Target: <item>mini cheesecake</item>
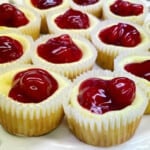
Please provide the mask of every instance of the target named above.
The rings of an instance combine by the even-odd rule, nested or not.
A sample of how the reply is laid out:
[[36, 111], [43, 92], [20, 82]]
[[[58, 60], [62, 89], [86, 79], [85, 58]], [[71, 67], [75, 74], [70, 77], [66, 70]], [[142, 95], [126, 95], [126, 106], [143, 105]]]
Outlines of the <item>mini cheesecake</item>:
[[40, 29], [41, 21], [40, 16], [33, 11], [25, 7], [20, 5], [16, 5], [8, 3], [2, 3], [4, 4], [0, 4], [0, 19], [1, 17], [0, 24], [0, 30], [2, 30], [6, 29], [12, 31], [20, 31], [21, 33], [29, 35], [33, 37], [33, 39], [34, 39], [38, 38], [40, 33]]
[[45, 70], [37, 66], [31, 65], [33, 66], [23, 66], [19, 68], [14, 68], [8, 71], [1, 74], [0, 77], [0, 82], [2, 86], [0, 88], [0, 112], [1, 124], [4, 129], [10, 133], [15, 135], [22, 136], [39, 136], [48, 133], [58, 127], [64, 115], [62, 103], [63, 101], [68, 99], [69, 93], [68, 86], [71, 84], [69, 80], [58, 74], [48, 70]]
[[43, 33], [47, 33], [48, 31], [48, 29], [46, 19], [46, 14], [50, 14], [58, 10], [63, 9], [67, 9], [69, 6], [69, 1], [67, 0], [55, 0], [51, 1], [47, 0], [42, 1], [40, 0], [24, 0], [23, 3], [27, 8], [30, 8], [36, 12], [36, 13], [40, 14], [41, 18], [41, 32]]
[[68, 125], [73, 134], [81, 141], [91, 145], [107, 147], [107, 146], [111, 146], [123, 143], [130, 139], [134, 134], [139, 124], [145, 110], [148, 101], [140, 87], [134, 80], [128, 76], [121, 75], [121, 74], [98, 70], [94, 70], [86, 73], [77, 78], [73, 83], [73, 88], [69, 100], [64, 102], [64, 108], [67, 119]]
[[18, 66], [24, 64], [29, 64], [31, 63], [31, 59], [30, 52], [32, 48], [33, 50], [33, 40], [30, 36], [22, 34], [19, 32], [9, 32], [6, 30], [2, 30], [4, 31], [0, 31], [0, 73], [1, 73], [7, 70], [16, 66]]
[[140, 0], [141, 1], [137, 0], [108, 0], [104, 3], [103, 4], [103, 18], [106, 19], [118, 19], [122, 20], [136, 23], [142, 25], [145, 19], [147, 14], [148, 14], [148, 10], [145, 4]]
[[80, 10], [93, 14], [95, 16], [100, 18], [102, 16], [102, 12], [103, 0], [71, 0], [70, 2], [70, 6], [75, 9]]
[[142, 27], [136, 24], [125, 21], [117, 20], [105, 20], [97, 25], [97, 26], [91, 33], [91, 38], [93, 43], [96, 47], [98, 51], [97, 64], [101, 66], [102, 68], [107, 69], [113, 70], [114, 65], [114, 61], [115, 57], [120, 53], [125, 52], [131, 51], [129, 52], [136, 51], [148, 51], [149, 47], [149, 44], [150, 40], [149, 36]]
[[67, 9], [56, 11], [52, 13], [47, 14], [47, 21], [49, 32], [50, 33], [68, 33], [72, 35], [81, 35], [89, 39], [91, 38], [90, 35], [91, 30], [95, 28], [96, 25], [101, 21], [97, 19], [97, 18], [90, 14], [86, 12], [83, 12], [83, 11], [70, 8], [68, 9]]
[[150, 90], [149, 92], [150, 86], [150, 52], [127, 52], [129, 53], [124, 53], [118, 56], [115, 60], [114, 67], [115, 71], [126, 73], [127, 73], [133, 76], [134, 79], [138, 81], [142, 86], [143, 84], [143, 90], [147, 92], [147, 96], [149, 100], [149, 103], [145, 112], [145, 114], [150, 114]]
[[93, 68], [97, 56], [97, 52], [94, 46], [88, 40], [81, 36], [75, 36], [67, 34], [53, 34], [49, 35], [44, 35], [35, 42], [34, 48], [31, 54], [31, 56], [33, 63], [42, 67], [42, 66], [46, 68], [50, 69], [63, 75], [64, 75], [69, 78], [72, 79], [84, 72]]

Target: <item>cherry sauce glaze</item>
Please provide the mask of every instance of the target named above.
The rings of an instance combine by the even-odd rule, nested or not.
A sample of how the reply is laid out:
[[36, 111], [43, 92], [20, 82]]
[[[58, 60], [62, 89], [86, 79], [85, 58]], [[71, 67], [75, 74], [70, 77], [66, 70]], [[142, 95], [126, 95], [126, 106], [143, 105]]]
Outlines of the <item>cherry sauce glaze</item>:
[[60, 15], [55, 18], [55, 22], [57, 25], [59, 27], [63, 29], [85, 29], [89, 28], [90, 24], [90, 22], [88, 16], [84, 13], [80, 12], [82, 11], [71, 9], [73, 8], [71, 8], [67, 10], [64, 14]]
[[18, 59], [19, 58], [23, 55], [23, 48], [20, 42], [10, 37], [6, 36], [0, 36], [0, 62], [1, 64], [11, 62]]
[[119, 77], [109, 80], [105, 80], [98, 78], [90, 78], [85, 80], [80, 84], [78, 97], [78, 101], [81, 106], [86, 109], [94, 113], [99, 114], [103, 114], [110, 111], [114, 110], [118, 110], [122, 109], [127, 106], [131, 104], [135, 97], [136, 88], [135, 83], [131, 80], [125, 77]]
[[0, 5], [0, 26], [15, 27], [20, 27], [25, 25], [29, 23], [29, 20], [28, 19], [23, 12], [11, 4], [7, 3], [4, 3]]
[[143, 5], [139, 4], [135, 4], [128, 1], [122, 0], [116, 0], [115, 3], [110, 6], [110, 10], [115, 14], [121, 16], [126, 16], [124, 17], [129, 16], [137, 16], [143, 13], [144, 8]]
[[47, 61], [50, 62], [58, 64], [65, 63], [70, 63], [78, 61], [82, 58], [82, 52], [78, 46], [74, 43], [70, 36], [66, 34], [65, 34], [60, 35], [60, 36], [49, 39], [46, 43], [39, 45], [37, 49], [38, 55]]
[[128, 24], [122, 23], [118, 23], [118, 24], [110, 26], [110, 27], [104, 29], [100, 32], [98, 36], [99, 36], [99, 37], [104, 43], [118, 46], [131, 47], [133, 47], [137, 45], [141, 42], [141, 37], [139, 31], [133, 26]]
[[56, 91], [58, 87], [58, 83], [57, 82], [53, 77], [52, 75], [51, 75], [46, 71], [42, 69], [36, 68], [32, 68], [34, 69], [28, 69], [24, 71], [22, 71], [16, 74], [13, 80], [12, 87], [9, 92], [9, 97], [10, 97], [15, 100], [24, 103], [37, 103], [41, 102], [50, 96]]

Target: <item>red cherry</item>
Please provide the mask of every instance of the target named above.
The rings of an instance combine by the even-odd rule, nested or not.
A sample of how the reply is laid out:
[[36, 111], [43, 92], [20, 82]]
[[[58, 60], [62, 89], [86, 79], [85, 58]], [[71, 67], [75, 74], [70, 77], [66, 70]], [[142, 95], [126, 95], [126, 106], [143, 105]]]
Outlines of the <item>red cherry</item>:
[[142, 5], [137, 4], [133, 4], [132, 7], [133, 14], [138, 15], [142, 13], [143, 13], [143, 9], [144, 9]]
[[134, 16], [139, 15], [142, 13], [143, 13], [143, 5], [139, 4], [134, 4], [130, 2], [122, 0], [116, 0], [115, 3], [110, 6], [110, 10], [115, 14], [121, 16], [131, 16], [136, 15]]
[[122, 45], [126, 46], [127, 48], [128, 45], [132, 46], [138, 44], [136, 43], [140, 43], [141, 39], [140, 41], [140, 34], [136, 32], [138, 31], [134, 30], [130, 32], [127, 33], [129, 34], [125, 34], [122, 38], [121, 41]]
[[62, 0], [31, 0], [32, 4], [36, 7], [40, 9], [46, 9], [54, 7], [59, 5], [64, 1]]
[[110, 6], [111, 11], [116, 14], [122, 16], [127, 16], [131, 14], [131, 6], [129, 2], [125, 2], [121, 0], [116, 1], [113, 5]]
[[105, 92], [106, 91], [100, 88], [101, 87], [97, 88], [93, 86], [89, 88], [85, 88], [82, 93], [81, 92], [78, 96], [78, 100], [81, 105], [85, 108], [90, 110], [91, 112], [98, 113], [102, 113], [103, 111], [103, 114], [106, 110], [107, 112], [109, 108], [110, 110], [109, 105], [109, 99], [106, 94]]
[[11, 38], [12, 37], [4, 36], [0, 36], [0, 63], [7, 63], [15, 60], [19, 58], [23, 55], [23, 48], [21, 44], [16, 40]]
[[51, 86], [49, 82], [48, 83], [48, 78], [44, 78], [46, 77], [42, 76], [42, 74], [38, 74], [35, 72], [29, 72], [25, 73], [23, 77], [20, 80], [20, 86], [23, 92], [26, 93], [27, 96], [32, 98], [33, 99], [37, 100], [41, 99], [45, 99], [48, 96], [51, 89]]
[[54, 38], [49, 39], [46, 43], [39, 45], [37, 51], [39, 56], [43, 58], [49, 62], [60, 64], [61, 63], [69, 63], [74, 62], [80, 60], [82, 56], [82, 52], [78, 46], [74, 43], [69, 35], [64, 34]]
[[82, 90], [88, 88], [93, 87], [93, 86], [97, 88], [101, 87], [101, 88], [105, 89], [107, 85], [106, 81], [98, 78], [91, 78], [89, 79], [88, 79], [83, 82], [82, 83], [80, 86], [79, 90]]
[[80, 86], [79, 90], [78, 101], [84, 108], [88, 109], [92, 112], [96, 113], [100, 113], [100, 114], [105, 112], [111, 109], [109, 105], [111, 102], [106, 90], [107, 86], [106, 81], [98, 79], [99, 78], [93, 78], [91, 79], [87, 80], [83, 82]]
[[134, 63], [131, 63], [124, 66], [126, 67], [124, 67], [126, 71], [127, 71], [137, 76], [145, 79], [149, 81], [150, 81], [150, 60], [146, 60], [146, 61]]
[[134, 82], [131, 80], [127, 78], [123, 77], [118, 77], [120, 78], [115, 78], [111, 80], [110, 79], [109, 86], [109, 93], [111, 97], [114, 104], [115, 106], [115, 104], [119, 104], [122, 107], [124, 107], [131, 104], [135, 96], [136, 87]]
[[19, 27], [25, 25], [29, 22], [25, 15], [22, 11], [18, 9], [14, 6], [8, 3], [4, 3], [0, 5], [0, 26], [16, 27]]
[[1, 17], [0, 22], [0, 26], [9, 25], [10, 23], [11, 21], [12, 23], [12, 12], [16, 11], [15, 10], [15, 9], [12, 5], [5, 3], [3, 4], [1, 4], [0, 7], [0, 19]]
[[110, 33], [112, 33], [108, 35], [110, 36], [102, 36], [106, 39], [102, 39], [105, 41], [108, 41], [110, 45], [111, 44], [116, 43], [117, 44], [116, 40], [117, 42], [120, 36], [119, 34], [119, 30], [118, 26], [113, 26], [107, 29], [104, 29], [101, 33], [101, 34]]
[[29, 103], [30, 102], [29, 97], [28, 99], [25, 95], [24, 97], [24, 94], [20, 88], [18, 84], [18, 81], [14, 81], [13, 85], [10, 91], [9, 92], [9, 97], [13, 98], [15, 100], [20, 102]]
[[60, 15], [59, 16], [55, 18], [55, 22], [57, 25], [58, 26], [63, 29], [87, 29], [90, 25], [89, 19], [87, 15], [86, 14], [81, 12], [82, 11], [72, 9], [68, 9], [70, 10], [67, 10], [64, 14]]
[[14, 12], [13, 21], [13, 25], [14, 27], [18, 27], [24, 25], [26, 25], [28, 22], [27, 18], [25, 16], [21, 11], [17, 10]]
[[13, 86], [9, 93], [9, 96], [13, 98], [15, 100], [26, 103], [37, 103], [42, 101], [53, 94], [56, 90], [58, 87], [57, 81], [47, 72], [43, 70], [39, 69], [30, 69], [19, 73], [14, 77]]

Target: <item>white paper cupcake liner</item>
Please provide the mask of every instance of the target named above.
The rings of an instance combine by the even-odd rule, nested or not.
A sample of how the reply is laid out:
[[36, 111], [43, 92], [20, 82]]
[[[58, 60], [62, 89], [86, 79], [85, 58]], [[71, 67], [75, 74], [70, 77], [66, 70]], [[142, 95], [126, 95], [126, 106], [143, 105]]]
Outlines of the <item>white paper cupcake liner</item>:
[[72, 0], [70, 2], [70, 4], [71, 8], [84, 11], [89, 13], [92, 14], [97, 17], [101, 17], [102, 13], [103, 0], [99, 0], [99, 1], [93, 4], [84, 6], [80, 5], [76, 3]]
[[148, 14], [144, 22], [143, 27], [149, 35], [150, 37], [150, 14]]
[[41, 20], [40, 15], [37, 13], [28, 8], [22, 7], [21, 9], [21, 6], [19, 6], [21, 10], [25, 13], [29, 20], [29, 23], [25, 26], [20, 27], [19, 30], [23, 33], [24, 33], [33, 37], [33, 39], [37, 39], [38, 38], [40, 34]]
[[37, 51], [37, 46], [40, 44], [45, 43], [48, 39], [56, 37], [62, 35], [60, 34], [53, 34], [51, 35], [47, 35], [43, 36], [39, 39], [37, 40], [35, 44], [34, 49], [31, 53], [31, 55], [33, 63], [42, 67], [47, 68], [54, 71], [59, 73], [70, 78], [73, 78], [82, 73], [90, 69], [94, 66], [97, 55], [97, 52], [95, 48], [88, 40], [83, 37], [79, 36], [75, 35], [77, 36], [70, 35], [70, 36], [74, 42], [81, 50], [83, 54], [83, 56], [80, 61], [69, 63], [58, 64], [50, 62], [49, 62], [43, 59], [42, 57], [38, 56]]
[[71, 130], [79, 139], [89, 144], [103, 146], [110, 146], [122, 143], [126, 141], [133, 136], [139, 124], [141, 117], [142, 117], [146, 107], [148, 101], [145, 95], [136, 83], [137, 87], [136, 98], [132, 104], [121, 110], [108, 112], [102, 115], [95, 114], [90, 112], [87, 110], [82, 108], [78, 103], [76, 98], [78, 89], [78, 85], [84, 80], [91, 77], [104, 77], [106, 78], [111, 76], [115, 77], [122, 76], [121, 74], [115, 73], [117, 74], [107, 71], [103, 71], [95, 70], [93, 71], [89, 71], [89, 72], [82, 75], [75, 80], [74, 83], [73, 87], [74, 87], [69, 100], [64, 102], [64, 107], [65, 113], [67, 117], [68, 123]]
[[[0, 96], [0, 108], [1, 124], [6, 130], [12, 134], [26, 136], [37, 136], [48, 133], [49, 132], [56, 128], [60, 123], [62, 119], [64, 114], [62, 105], [63, 101], [67, 100], [69, 96], [70, 93], [68, 87], [71, 83], [69, 80], [53, 72], [49, 73], [56, 79], [59, 85], [59, 87], [52, 96], [49, 97], [45, 100], [39, 103], [34, 104], [32, 103], [27, 103], [29, 104], [22, 103], [15, 101], [8, 97], [5, 93], [1, 93]], [[17, 71], [21, 71], [26, 69], [23, 69], [19, 69], [11, 72], [11, 79], [15, 75]], [[40, 68], [34, 65], [26, 68], [27, 69], [32, 68]]]
[[86, 12], [80, 10], [81, 12], [86, 13], [89, 19], [90, 23], [90, 27], [86, 29], [62, 29], [56, 25], [55, 20], [55, 18], [59, 16], [60, 15], [64, 14], [68, 9], [60, 9], [62, 10], [55, 11], [51, 13], [48, 13], [46, 17], [48, 26], [49, 33], [67, 33], [73, 35], [81, 35], [86, 38], [89, 39], [91, 39], [91, 35], [90, 34], [91, 30], [93, 30], [100, 21], [99, 19], [92, 15]]
[[[108, 69], [113, 69], [114, 62], [113, 62], [115, 58], [119, 53], [131, 51], [148, 51], [149, 47], [150, 47], [149, 44], [150, 40], [149, 36], [142, 27], [136, 24], [130, 23], [126, 21], [116, 20], [105, 20], [97, 25], [95, 29], [91, 32], [91, 38], [92, 42], [96, 47], [98, 51], [98, 64], [100, 64], [103, 68]], [[98, 36], [99, 32], [118, 23], [125, 23], [133, 26], [140, 32], [142, 40], [137, 46], [131, 47], [115, 46], [117, 45], [105, 44]]]
[[46, 14], [51, 14], [51, 13], [61, 9], [65, 9], [69, 7], [69, 2], [68, 0], [64, 0], [61, 2], [63, 3], [57, 6], [53, 7], [52, 7], [48, 9], [40, 9], [33, 6], [30, 0], [24, 0], [23, 3], [27, 8], [31, 8], [33, 10], [37, 13], [40, 14], [41, 18], [41, 32], [43, 33], [47, 33], [48, 31], [48, 29], [46, 19]]
[[102, 6], [103, 10], [103, 18], [106, 19], [117, 19], [125, 21], [127, 21], [135, 23], [142, 25], [143, 24], [147, 14], [148, 14], [148, 9], [144, 2], [140, 0], [126, 0], [134, 4], [139, 4], [143, 5], [144, 9], [143, 8], [143, 13], [139, 15], [125, 16], [125, 17], [117, 15], [112, 12], [111, 13], [110, 6], [116, 2], [113, 0], [106, 0], [108, 1], [103, 3], [103, 8]]

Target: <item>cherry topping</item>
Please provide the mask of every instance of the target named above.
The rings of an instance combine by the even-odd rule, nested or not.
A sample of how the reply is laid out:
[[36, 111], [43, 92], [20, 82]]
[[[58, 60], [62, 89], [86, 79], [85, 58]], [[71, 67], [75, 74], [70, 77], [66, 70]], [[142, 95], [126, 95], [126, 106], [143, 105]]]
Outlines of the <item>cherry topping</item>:
[[120, 77], [110, 80], [105, 80], [98, 78], [90, 78], [82, 82], [79, 88], [78, 101], [81, 106], [90, 111], [94, 113], [101, 114], [102, 114], [109, 111], [115, 110], [119, 110], [131, 104], [135, 96], [135, 92], [136, 88], [134, 82], [131, 80], [125, 77]]
[[150, 60], [146, 60], [142, 62], [133, 63], [125, 65], [125, 67], [124, 67], [126, 71], [127, 71], [137, 76], [145, 79], [149, 81], [150, 81]]
[[109, 44], [120, 46], [131, 47], [133, 47], [137, 45], [141, 42], [141, 38], [140, 34], [136, 28], [128, 24], [123, 23], [119, 23], [116, 25], [114, 25], [105, 29], [104, 29], [99, 33], [99, 37], [104, 43]]
[[82, 56], [82, 52], [72, 40], [70, 36], [66, 34], [53, 38], [49, 39], [46, 43], [39, 45], [37, 51], [39, 56], [43, 58], [49, 62], [60, 64], [61, 63], [69, 63], [74, 62], [80, 60]]
[[56, 80], [46, 71], [41, 69], [30, 69], [17, 73], [13, 80], [13, 84], [11, 89], [9, 92], [9, 97], [10, 97], [17, 101], [25, 103], [38, 103], [42, 101], [53, 94], [57, 89], [58, 88], [58, 84]]
[[59, 5], [64, 1], [62, 0], [31, 0], [32, 4], [36, 7], [40, 9], [46, 9], [54, 7]]
[[135, 4], [127, 1], [121, 0], [116, 0], [115, 3], [110, 6], [110, 10], [115, 14], [121, 16], [128, 16], [139, 15], [143, 13], [143, 5], [139, 4]]
[[72, 0], [79, 5], [81, 5], [85, 6], [97, 3], [99, 0]]
[[14, 6], [8, 3], [4, 3], [0, 5], [0, 26], [14, 27], [18, 27], [28, 24], [29, 21], [28, 20], [23, 12], [18, 9]]
[[4, 63], [10, 62], [15, 60], [19, 58], [23, 55], [23, 48], [22, 46], [18, 41], [7, 36], [0, 36], [0, 62], [1, 64]]
[[111, 103], [109, 95], [107, 93], [107, 82], [103, 80], [96, 78], [92, 78], [88, 79], [83, 82], [82, 83], [79, 88], [78, 102], [79, 102], [81, 106], [91, 111], [92, 112], [100, 114], [104, 113], [110, 110], [110, 103]]
[[131, 104], [133, 99], [135, 98], [135, 85], [133, 81], [131, 83], [131, 80], [127, 78], [122, 77], [118, 78], [115, 78], [108, 82], [110, 83], [108, 83], [109, 89], [109, 93], [112, 100], [114, 104], [114, 106], [117, 107], [119, 106], [115, 106], [116, 105], [118, 105], [119, 104], [121, 108], [123, 107]]
[[83, 13], [80, 11], [72, 9], [68, 9], [70, 10], [67, 10], [64, 14], [60, 15], [57, 17], [56, 16], [55, 22], [60, 28], [65, 29], [87, 29], [90, 25], [88, 16], [84, 13]]

